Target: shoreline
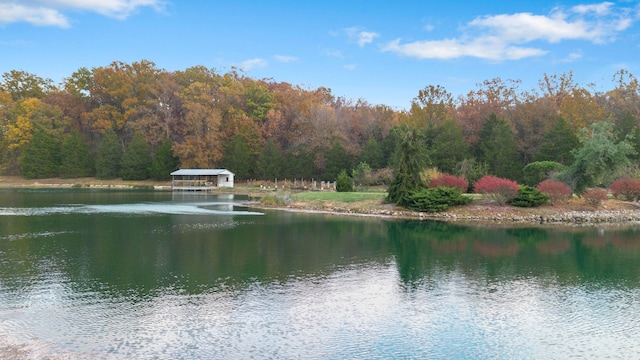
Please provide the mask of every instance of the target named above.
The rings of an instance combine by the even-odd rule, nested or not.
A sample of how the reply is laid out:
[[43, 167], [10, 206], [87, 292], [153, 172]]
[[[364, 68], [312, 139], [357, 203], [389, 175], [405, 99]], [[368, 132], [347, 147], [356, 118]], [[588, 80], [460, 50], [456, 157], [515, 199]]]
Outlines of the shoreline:
[[[245, 201], [245, 206], [258, 209], [349, 216], [359, 216], [421, 220], [428, 220], [475, 224], [500, 225], [516, 225], [520, 224], [539, 225], [634, 225], [640, 223], [640, 203], [630, 202], [611, 199], [597, 209], [576, 198], [563, 203], [555, 205], [546, 204], [536, 208], [520, 208], [508, 205], [501, 206], [481, 200], [474, 200], [471, 204], [451, 208], [446, 211], [437, 213], [417, 212], [381, 202], [354, 203], [292, 202], [285, 205], [266, 205], [254, 200]], [[63, 179], [59, 178], [43, 179], [27, 179], [17, 176], [0, 176], [0, 189], [83, 189], [171, 191], [171, 183], [167, 181], [125, 181], [121, 179], [103, 180], [87, 178]], [[241, 188], [221, 189], [212, 193], [236, 194], [247, 195], [251, 199], [259, 198], [272, 192], [268, 190]]]

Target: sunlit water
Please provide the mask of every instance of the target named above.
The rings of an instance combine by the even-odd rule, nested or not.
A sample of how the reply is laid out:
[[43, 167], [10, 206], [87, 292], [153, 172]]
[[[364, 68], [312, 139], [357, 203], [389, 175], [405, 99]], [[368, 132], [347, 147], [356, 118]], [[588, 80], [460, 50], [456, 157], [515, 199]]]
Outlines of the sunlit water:
[[430, 222], [386, 220], [254, 210], [243, 207], [238, 198], [148, 192], [35, 191], [0, 190], [0, 344], [16, 345], [28, 350], [29, 357], [206, 359], [296, 359], [485, 358], [508, 359], [585, 358], [636, 358], [640, 352], [640, 230], [636, 228], [599, 229], [511, 228], [470, 227]]

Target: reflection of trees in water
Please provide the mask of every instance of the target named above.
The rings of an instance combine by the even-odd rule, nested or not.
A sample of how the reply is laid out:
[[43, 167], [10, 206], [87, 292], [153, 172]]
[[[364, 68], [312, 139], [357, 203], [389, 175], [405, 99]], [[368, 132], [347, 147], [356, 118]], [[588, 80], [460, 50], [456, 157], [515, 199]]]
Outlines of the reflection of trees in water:
[[511, 238], [499, 238], [491, 241], [478, 239], [473, 239], [473, 248], [476, 253], [482, 256], [487, 257], [495, 257], [514, 256], [519, 252], [519, 247], [517, 239]]
[[525, 277], [540, 277], [560, 283], [571, 284], [586, 282], [609, 282], [623, 279], [634, 284], [640, 281], [640, 268], [636, 265], [640, 259], [640, 251], [628, 251], [640, 248], [640, 236], [636, 236], [637, 232], [609, 230], [605, 231], [591, 228], [538, 228], [468, 227], [454, 224], [421, 222], [400, 222], [389, 224], [389, 238], [395, 250], [399, 274], [405, 285], [416, 286], [445, 273], [455, 273], [479, 280], [502, 279]]
[[571, 243], [567, 240], [554, 240], [550, 241], [542, 242], [535, 244], [536, 249], [540, 254], [544, 254], [553, 255], [562, 254], [568, 251], [571, 247]]

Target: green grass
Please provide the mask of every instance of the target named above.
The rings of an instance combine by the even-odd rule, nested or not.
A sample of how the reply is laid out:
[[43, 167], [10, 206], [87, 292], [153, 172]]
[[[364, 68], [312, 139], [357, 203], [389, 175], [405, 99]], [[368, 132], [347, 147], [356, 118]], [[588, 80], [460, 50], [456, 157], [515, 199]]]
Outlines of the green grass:
[[370, 200], [380, 200], [385, 199], [386, 193], [380, 192], [303, 192], [299, 193], [293, 194], [291, 196], [292, 200], [307, 201], [326, 201], [343, 202], [347, 203], [352, 202]]

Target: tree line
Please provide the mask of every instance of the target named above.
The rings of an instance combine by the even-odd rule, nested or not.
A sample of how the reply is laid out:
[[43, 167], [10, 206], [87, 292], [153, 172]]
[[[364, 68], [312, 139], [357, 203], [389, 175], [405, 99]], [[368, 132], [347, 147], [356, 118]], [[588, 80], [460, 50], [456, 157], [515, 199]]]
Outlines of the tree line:
[[[201, 66], [170, 72], [159, 68], [150, 60], [131, 63], [113, 62], [107, 66], [78, 69], [60, 84], [21, 70], [4, 72], [0, 86], [0, 173], [32, 178], [97, 176], [101, 178], [146, 179], [166, 179], [175, 168], [229, 168], [239, 179], [310, 178], [334, 181], [343, 169], [365, 182], [389, 184], [399, 158], [396, 154], [410, 128], [416, 133], [417, 145], [416, 159], [422, 168], [429, 167], [474, 179], [486, 173], [523, 182], [525, 166], [535, 162], [550, 161], [568, 166], [574, 164], [584, 143], [598, 131], [605, 132], [614, 145], [624, 142], [633, 148], [624, 155], [629, 162], [625, 171], [630, 171], [640, 152], [640, 86], [636, 77], [624, 69], [613, 73], [609, 91], [597, 90], [596, 85], [579, 85], [570, 73], [543, 75], [536, 89], [522, 90], [518, 80], [489, 79], [466, 94], [455, 97], [441, 85], [429, 85], [419, 91], [407, 111], [336, 96], [327, 87], [309, 88], [269, 79], [253, 79], [234, 69], [223, 74]], [[603, 122], [612, 125], [604, 130], [592, 127]]]

